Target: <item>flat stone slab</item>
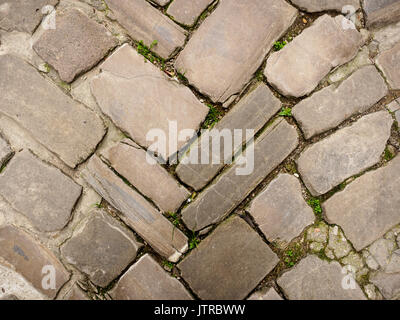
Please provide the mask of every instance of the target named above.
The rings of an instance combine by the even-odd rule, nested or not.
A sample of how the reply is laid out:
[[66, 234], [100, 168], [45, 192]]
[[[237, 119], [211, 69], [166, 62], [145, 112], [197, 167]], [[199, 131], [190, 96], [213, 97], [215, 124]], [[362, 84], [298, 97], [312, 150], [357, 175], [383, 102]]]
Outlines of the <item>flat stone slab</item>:
[[278, 294], [274, 288], [270, 288], [267, 290], [263, 291], [259, 291], [251, 295], [248, 300], [266, 300], [264, 301], [273, 300], [283, 300], [283, 298]]
[[266, 237], [270, 242], [279, 241], [289, 242], [296, 237], [309, 225], [313, 224], [315, 217], [312, 209], [305, 201], [302, 195], [301, 185], [298, 179], [288, 174], [281, 174], [269, 184], [267, 188], [254, 199], [250, 207], [249, 211], [254, 218], [257, 224]]
[[74, 286], [70, 288], [70, 289], [65, 295], [63, 298], [63, 300], [79, 301], [90, 300], [86, 293], [76, 284]]
[[37, 54], [57, 70], [61, 79], [66, 82], [71, 82], [78, 75], [88, 70], [99, 62], [117, 43], [108, 30], [102, 25], [92, 20], [79, 10], [75, 9], [67, 9], [64, 11], [58, 11], [56, 17], [56, 29], [52, 29], [46, 30], [34, 44], [33, 47]]
[[282, 289], [287, 297], [291, 300], [367, 300], [364, 294], [354, 279], [354, 289], [351, 288], [345, 289], [342, 285], [346, 276], [342, 271], [341, 265], [337, 261], [329, 262], [319, 259], [317, 256], [311, 255], [301, 261], [292, 269], [281, 276], [277, 281], [278, 284]]
[[285, 96], [300, 97], [307, 95], [313, 91], [319, 83], [332, 69], [349, 61], [355, 57], [363, 42], [361, 34], [355, 29], [344, 29], [342, 25], [344, 17], [339, 15], [334, 18], [328, 15], [323, 15], [314, 22], [312, 26], [306, 29], [298, 36], [281, 50], [272, 54], [268, 59], [264, 73], [268, 82], [272, 85]]
[[173, 17], [175, 21], [188, 26], [192, 26], [196, 22], [198, 18], [207, 8], [214, 0], [201, 0], [193, 1], [181, 0], [177, 0], [172, 2], [172, 4], [168, 7], [167, 14]]
[[376, 285], [382, 294], [386, 299], [400, 299], [400, 273], [387, 273], [380, 271], [370, 277], [370, 281], [375, 285]]
[[[163, 58], [168, 58], [179, 48], [185, 44], [186, 36], [185, 30], [176, 24], [170, 19], [152, 6], [146, 0], [106, 0], [109, 9], [111, 9], [113, 17], [125, 28], [130, 36], [137, 41], [141, 41], [153, 51]], [[158, 41], [156, 45], [152, 46], [154, 41]]]
[[365, 112], [382, 98], [388, 94], [388, 89], [384, 80], [374, 66], [366, 66], [357, 71], [341, 83], [338, 87], [334, 84], [321, 90], [310, 97], [302, 101], [292, 109], [292, 114], [300, 125], [307, 140], [315, 135], [336, 127], [345, 120], [355, 114]]
[[78, 164], [86, 160], [92, 153], [105, 134], [104, 125], [99, 117], [82, 105], [76, 102], [63, 93], [58, 87], [46, 80], [32, 67], [19, 58], [9, 55], [1, 55], [0, 60], [0, 89], [2, 96], [0, 103], [0, 112], [13, 120], [26, 130], [38, 141], [56, 155], [69, 166], [73, 168]]
[[121, 278], [114, 289], [110, 293], [113, 299], [118, 300], [191, 300], [193, 299], [183, 285], [169, 274], [148, 254], [146, 254], [137, 261]]
[[215, 102], [224, 102], [232, 96], [240, 92], [259, 67], [275, 41], [280, 38], [294, 21], [298, 11], [283, 0], [247, 0], [246, 2], [236, 1], [222, 1], [210, 17], [205, 20], [194, 34], [184, 49], [180, 54], [175, 64], [177, 70], [184, 74], [191, 84], [207, 95]]
[[[19, 273], [39, 291], [50, 298], [54, 298], [60, 289], [69, 279], [70, 275], [61, 263], [57, 259], [52, 252], [38, 243], [30, 236], [26, 233], [12, 226], [0, 227], [0, 263]], [[51, 277], [55, 277], [55, 282], [50, 281]]]
[[300, 156], [297, 162], [299, 171], [305, 184], [311, 193], [315, 196], [321, 195], [326, 193], [347, 179], [378, 163], [390, 136], [393, 120], [389, 113], [385, 111], [370, 114], [365, 116], [352, 125], [336, 132], [330, 136], [308, 147]]
[[[275, 122], [260, 135], [253, 145], [255, 151], [241, 156], [247, 164], [247, 168], [238, 160], [197, 197], [194, 202], [182, 210], [182, 218], [188, 228], [195, 231], [200, 230], [223, 219], [228, 214], [245, 199], [248, 194], [294, 150], [298, 144], [298, 135], [296, 129], [290, 125], [283, 118]], [[254, 159], [252, 159], [252, 153], [254, 153]]]
[[138, 249], [142, 246], [135, 238], [134, 234], [104, 212], [100, 210], [96, 210], [90, 213], [90, 219], [76, 230], [73, 235], [61, 248], [61, 252], [67, 261], [89, 276], [92, 282], [98, 286], [105, 287], [113, 280], [135, 259]]
[[169, 79], [157, 67], [150, 63], [146, 63], [143, 58], [130, 45], [124, 45], [108, 58], [101, 66], [102, 72], [91, 81], [91, 90], [101, 109], [114, 123], [131, 137], [138, 144], [145, 147], [150, 147], [154, 142], [147, 139], [150, 132], [156, 130], [157, 135], [160, 131], [165, 134], [167, 151], [165, 156], [169, 157], [178, 151], [191, 137], [187, 137], [176, 142], [179, 137], [174, 138], [168, 134], [176, 123], [178, 134], [183, 130], [193, 130], [193, 135], [199, 128], [209, 111], [207, 107], [198, 101], [189, 88]]
[[0, 169], [4, 164], [10, 157], [12, 153], [12, 151], [10, 147], [7, 142], [0, 137]]
[[377, 28], [400, 20], [400, 2], [397, 0], [362, 0], [362, 3], [366, 18], [366, 25], [369, 27]]
[[175, 227], [157, 210], [143, 197], [130, 187], [101, 161], [97, 156], [93, 156], [88, 163], [86, 168], [83, 173], [83, 177], [93, 188], [100, 195], [117, 210], [120, 211], [120, 216], [124, 221], [128, 225], [133, 229], [161, 255], [173, 262], [177, 262], [182, 254], [186, 252], [188, 248], [188, 239], [180, 230]]
[[244, 299], [257, 285], [277, 264], [279, 260], [276, 255], [253, 229], [243, 220], [236, 216], [223, 223], [208, 237], [200, 243], [199, 247], [190, 253], [178, 266], [182, 273], [182, 276], [194, 291], [201, 299], [210, 300], [235, 300]]
[[35, 228], [43, 232], [52, 232], [63, 229], [70, 220], [72, 211], [82, 192], [82, 187], [78, 185], [71, 179], [62, 173], [59, 169], [52, 167], [37, 159], [29, 151], [25, 150], [14, 156], [4, 171], [0, 176], [0, 194], [13, 208], [27, 217]]
[[30, 1], [22, 0], [0, 0], [0, 29], [3, 29], [7, 31], [13, 31], [15, 30], [29, 33], [33, 33], [33, 32], [42, 20], [44, 14], [48, 13], [43, 8], [47, 6], [55, 6], [58, 2], [58, 0], [28, 0]]
[[377, 66], [381, 69], [388, 82], [392, 89], [396, 90], [400, 90], [400, 70], [398, 66], [400, 65], [400, 42], [389, 50], [385, 51], [379, 55], [376, 61]]
[[322, 204], [329, 223], [333, 223], [342, 227], [346, 236], [352, 243], [355, 249], [359, 251], [384, 235], [387, 231], [400, 222], [400, 213], [398, 209], [400, 206], [400, 157], [396, 157], [384, 167], [368, 173], [357, 179], [349, 185], [342, 191], [336, 194]]
[[[251, 92], [241, 99], [239, 103], [216, 124], [210, 131], [204, 132], [198, 140], [190, 146], [190, 150], [185, 156], [177, 167], [176, 172], [181, 180], [192, 187], [196, 190], [202, 189], [228, 162], [236, 152], [235, 147], [241, 147], [242, 143], [251, 139], [272, 117], [280, 109], [281, 103], [263, 83], [255, 87]], [[219, 137], [224, 136], [225, 130], [232, 139], [231, 145]], [[202, 164], [201, 157], [208, 152], [209, 156], [209, 164]], [[234, 141], [235, 132], [241, 132], [242, 137], [238, 143]], [[218, 154], [213, 153], [214, 140], [218, 145]], [[246, 130], [253, 130], [254, 134], [248, 135]], [[226, 150], [233, 150], [225, 155]]]
[[345, 6], [352, 6], [356, 10], [360, 9], [360, 4], [359, 0], [293, 0], [292, 3], [297, 6], [302, 10], [309, 12], [319, 12], [333, 10], [341, 12]]

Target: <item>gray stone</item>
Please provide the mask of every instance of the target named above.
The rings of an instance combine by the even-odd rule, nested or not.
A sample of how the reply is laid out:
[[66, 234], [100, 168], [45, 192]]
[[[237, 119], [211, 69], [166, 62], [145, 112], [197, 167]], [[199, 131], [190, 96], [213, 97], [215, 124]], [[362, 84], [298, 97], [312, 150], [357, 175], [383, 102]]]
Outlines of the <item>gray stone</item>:
[[10, 55], [2, 55], [0, 59], [0, 88], [2, 95], [0, 102], [0, 113], [12, 119], [31, 134], [39, 142], [55, 154], [69, 166], [74, 167], [87, 159], [105, 134], [104, 125], [98, 116], [80, 104], [71, 99], [57, 87], [44, 79], [40, 75], [35, 69], [20, 59]]
[[400, 20], [400, 2], [397, 0], [362, 0], [363, 7], [366, 17], [366, 23], [368, 27], [380, 27]]
[[246, 2], [238, 1], [221, 1], [215, 11], [200, 26], [178, 57], [175, 66], [188, 79], [191, 84], [207, 95], [215, 102], [225, 102], [232, 96], [240, 92], [262, 63], [263, 60], [275, 41], [280, 38], [294, 21], [296, 17], [297, 10], [282, 0], [247, 0]]
[[370, 253], [373, 257], [375, 261], [379, 264], [381, 268], [385, 269], [387, 265], [388, 265], [393, 252], [395, 248], [395, 243], [392, 241], [385, 239], [380, 239], [376, 241], [375, 241], [368, 249]]
[[387, 299], [399, 299], [400, 297], [400, 272], [398, 273], [390, 274], [383, 272], [377, 272], [377, 273], [373, 275], [370, 277], [370, 281], [378, 287], [383, 296]]
[[274, 288], [268, 288], [270, 289], [256, 292], [249, 297], [248, 300], [283, 300], [283, 298], [278, 294]]
[[315, 241], [315, 242], [324, 244], [327, 242], [328, 238], [328, 234], [329, 230], [328, 226], [324, 222], [320, 222], [317, 226], [309, 228], [307, 231], [307, 240], [310, 241]]
[[296, 129], [284, 120], [280, 119], [274, 123], [264, 131], [252, 145], [254, 150], [251, 148], [237, 159], [233, 165], [227, 170], [212, 184], [199, 195], [192, 204], [182, 210], [182, 216], [185, 223], [189, 229], [197, 231], [217, 222], [227, 215], [238, 205], [242, 202], [251, 191], [297, 147], [298, 143], [298, 135]]
[[43, 232], [51, 232], [63, 229], [69, 221], [74, 207], [81, 194], [82, 188], [59, 170], [44, 163], [34, 157], [30, 152], [25, 150], [17, 154], [8, 165], [6, 170], [0, 175], [0, 194], [13, 208], [21, 213], [29, 219], [34, 227]]
[[236, 216], [221, 224], [211, 235], [201, 242], [198, 248], [191, 252], [178, 266], [182, 273], [184, 279], [201, 299], [214, 300], [235, 300], [244, 299], [257, 285], [277, 264], [279, 259], [255, 231], [243, 220]]
[[116, 286], [110, 293], [114, 300], [191, 300], [192, 298], [183, 285], [179, 281], [168, 274], [150, 255], [147, 254], [142, 257], [121, 277]]
[[[360, 9], [360, 4], [359, 0], [292, 0], [292, 3], [297, 6], [302, 10], [309, 12], [317, 12], [333, 10], [341, 12], [345, 6], [352, 6], [356, 10]], [[346, 11], [342, 13], [347, 13]]]
[[299, 171], [308, 189], [315, 197], [326, 193], [347, 179], [378, 163], [390, 136], [393, 120], [388, 112], [382, 111], [365, 116], [349, 127], [340, 130], [306, 149], [300, 156], [297, 162]]
[[[208, 182], [212, 180], [237, 151], [235, 147], [240, 148], [243, 142], [250, 140], [254, 135], [247, 135], [246, 130], [254, 130], [255, 134], [263, 127], [280, 108], [281, 103], [264, 84], [260, 84], [247, 95], [213, 127], [211, 131], [204, 132], [200, 138], [191, 145], [189, 151], [182, 160], [178, 166], [176, 172], [181, 180], [192, 187], [196, 190], [202, 189]], [[209, 164], [202, 164], [201, 157], [207, 153], [212, 156], [208, 158]], [[228, 134], [232, 139], [233, 143], [221, 138], [226, 130], [229, 130]], [[241, 132], [242, 136], [239, 142], [234, 141], [235, 130]], [[218, 143], [218, 154], [213, 153], [214, 143]], [[226, 150], [234, 150], [226, 154]]]
[[64, 295], [63, 300], [80, 301], [86, 300], [90, 300], [86, 293], [76, 284], [72, 286], [68, 292]]
[[384, 52], [380, 54], [376, 60], [377, 65], [382, 71], [392, 89], [396, 90], [400, 90], [400, 70], [398, 66], [400, 65], [400, 42], [391, 49]]
[[387, 107], [390, 112], [395, 112], [399, 110], [400, 110], [400, 99], [396, 99], [398, 100], [393, 100]]
[[400, 157], [397, 157], [392, 160], [384, 167], [368, 173], [357, 179], [349, 185], [342, 191], [337, 193], [322, 204], [329, 223], [334, 223], [341, 226], [346, 236], [352, 243], [356, 250], [359, 251], [381, 237], [394, 226], [400, 222], [400, 213], [398, 209], [400, 205]]
[[4, 164], [10, 157], [12, 153], [12, 151], [10, 147], [7, 142], [0, 137], [0, 169]]
[[354, 281], [355, 289], [344, 289], [342, 284], [346, 275], [342, 273], [342, 268], [338, 262], [330, 262], [324, 261], [313, 255], [304, 259], [292, 269], [284, 274], [277, 280], [278, 284], [283, 290], [286, 296], [291, 300], [365, 300], [366, 298], [358, 284]]
[[399, 42], [400, 42], [400, 20], [398, 23], [389, 25], [379, 29], [375, 30], [372, 32], [373, 38], [373, 40], [370, 46], [377, 46], [378, 52], [376, 52], [373, 49], [374, 53], [382, 52], [388, 50], [392, 48]]
[[67, 9], [64, 11], [58, 11], [56, 18], [56, 29], [52, 29], [46, 30], [34, 44], [33, 47], [37, 54], [57, 70], [61, 79], [66, 82], [71, 82], [78, 75], [88, 70], [99, 62], [117, 43], [110, 33], [104, 26], [93, 21], [78, 9]]
[[346, 119], [355, 114], [364, 112], [376, 103], [388, 93], [388, 89], [383, 79], [374, 66], [367, 66], [357, 71], [338, 86], [332, 85], [314, 94], [310, 97], [302, 101], [291, 110], [295, 118], [299, 123], [305, 135], [306, 139], [335, 127]]
[[152, 1], [154, 3], [155, 3], [161, 6], [164, 6], [170, 2], [172, 1], [170, 0], [149, 0]]
[[264, 73], [269, 83], [275, 87], [283, 94], [287, 96], [300, 97], [307, 95], [315, 89], [319, 83], [332, 69], [345, 63], [353, 59], [356, 55], [363, 42], [361, 34], [355, 29], [351, 29], [344, 30], [342, 25], [344, 17], [340, 15], [334, 18], [328, 15], [324, 15], [316, 20], [313, 25], [305, 30], [291, 42], [278, 52], [274, 53], [268, 58], [266, 67]]
[[197, 18], [201, 15], [214, 0], [198, 0], [194, 1], [180, 0], [174, 0], [170, 6], [168, 7], [167, 14], [171, 15], [174, 19], [180, 23], [188, 26], [192, 26], [196, 22]]
[[350, 244], [348, 242], [344, 236], [342, 231], [336, 226], [329, 228], [329, 239], [328, 243], [327, 248], [331, 250], [336, 258], [340, 259], [348, 255], [352, 249]]

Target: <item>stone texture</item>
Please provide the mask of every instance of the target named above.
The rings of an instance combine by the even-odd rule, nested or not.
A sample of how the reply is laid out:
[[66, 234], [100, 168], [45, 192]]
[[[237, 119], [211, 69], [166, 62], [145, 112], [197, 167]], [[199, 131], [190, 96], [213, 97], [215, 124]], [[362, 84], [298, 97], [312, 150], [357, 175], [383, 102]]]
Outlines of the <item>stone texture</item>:
[[360, 4], [358, 0], [292, 0], [292, 3], [297, 6], [302, 10], [309, 12], [321, 12], [323, 11], [334, 10], [342, 13], [342, 9], [346, 6], [353, 6], [356, 11], [360, 8]]
[[88, 158], [102, 138], [105, 132], [103, 123], [97, 116], [82, 105], [74, 101], [64, 94], [59, 88], [42, 78], [37, 71], [19, 58], [9, 55], [2, 55], [0, 59], [0, 88], [2, 95], [0, 102], [0, 113], [12, 119], [31, 134], [37, 140], [55, 154], [69, 166], [74, 167]]
[[342, 273], [342, 268], [338, 262], [330, 262], [324, 261], [313, 255], [304, 259], [292, 269], [284, 274], [277, 280], [278, 284], [283, 290], [286, 296], [291, 300], [364, 300], [366, 299], [361, 289], [354, 280], [355, 289], [344, 289], [341, 284], [346, 275]]
[[174, 146], [175, 141], [169, 142], [170, 122], [176, 121], [178, 133], [182, 130], [191, 129], [197, 131], [209, 111], [207, 107], [199, 102], [190, 89], [170, 80], [156, 67], [150, 63], [146, 63], [143, 58], [130, 45], [125, 45], [119, 49], [101, 65], [102, 72], [91, 81], [91, 89], [102, 111], [111, 118], [113, 122], [131, 137], [138, 145], [149, 147], [153, 143], [147, 139], [148, 132], [153, 129], [161, 130], [166, 135], [167, 157], [171, 156], [192, 137], [187, 137]]
[[376, 61], [377, 66], [381, 69], [385, 76], [388, 82], [392, 89], [396, 90], [400, 90], [400, 70], [398, 66], [400, 65], [400, 42], [391, 49], [386, 51], [379, 55]]
[[297, 97], [305, 96], [314, 90], [322, 79], [334, 68], [343, 64], [354, 58], [363, 42], [361, 34], [355, 29], [350, 29], [344, 30], [342, 24], [344, 17], [340, 15], [334, 18], [328, 15], [324, 15], [316, 20], [313, 25], [305, 30], [291, 42], [278, 52], [272, 54], [268, 59], [264, 74], [267, 78], [268, 82], [278, 89], [283, 95]]
[[331, 250], [332, 254], [338, 259], [340, 259], [348, 255], [352, 249], [351, 246], [344, 236], [343, 232], [336, 226], [334, 226], [329, 228], [329, 240], [327, 245], [326, 250]]
[[4, 164], [10, 157], [12, 153], [12, 151], [10, 147], [7, 142], [0, 137], [0, 169]]
[[255, 292], [255, 293], [250, 296], [248, 300], [266, 300], [264, 301], [271, 300], [283, 300], [283, 298], [278, 294], [274, 288], [269, 288], [268, 290]]
[[37, 54], [57, 70], [61, 79], [66, 82], [71, 82], [78, 75], [88, 70], [100, 61], [117, 43], [108, 30], [103, 26], [90, 19], [83, 13], [76, 9], [66, 9], [68, 10], [58, 12], [56, 18], [56, 29], [52, 29], [46, 30], [34, 44], [33, 47]]
[[399, 130], [400, 130], [400, 110], [395, 113], [396, 121], [397, 121]]
[[173, 262], [178, 261], [182, 253], [186, 252], [188, 248], [187, 238], [180, 230], [176, 228], [157, 210], [138, 193], [127, 185], [106, 166], [97, 156], [93, 156], [90, 160], [86, 168], [83, 173], [85, 180], [109, 203], [120, 212], [120, 217], [161, 255]]
[[254, 151], [247, 154], [243, 154], [241, 158], [251, 170], [254, 159], [254, 169], [249, 172], [240, 172], [244, 166], [239, 159], [212, 184], [199, 195], [192, 204], [182, 210], [182, 216], [183, 220], [189, 229], [197, 231], [219, 221], [228, 214], [271, 172], [298, 146], [298, 135], [296, 129], [284, 120], [280, 119], [274, 123], [261, 134], [253, 145]]
[[190, 83], [216, 102], [226, 102], [231, 96], [240, 92], [259, 67], [275, 41], [280, 38], [294, 21], [297, 11], [282, 0], [247, 0], [246, 2], [238, 1], [222, 1], [213, 13], [201, 25], [179, 56], [175, 64], [177, 69], [186, 76]]
[[116, 300], [191, 300], [192, 298], [185, 288], [181, 283], [166, 272], [150, 255], [147, 254], [142, 257], [124, 274], [110, 294]]
[[396, 248], [396, 244], [392, 241], [385, 239], [382, 238], [374, 242], [368, 249], [368, 250], [374, 259], [379, 265], [382, 269], [385, 269], [389, 264], [390, 263], [393, 252]]
[[[254, 136], [246, 136], [246, 130], [254, 130], [254, 135], [265, 125], [280, 108], [281, 104], [279, 100], [273, 96], [272, 92], [264, 84], [260, 84], [244, 97], [240, 101], [233, 109], [229, 112], [213, 127], [211, 131], [204, 132], [198, 140], [190, 146], [190, 149], [178, 166], [176, 172], [181, 180], [192, 187], [196, 190], [202, 189], [211, 179], [215, 177], [228, 161], [232, 158], [233, 154], [230, 153], [225, 156], [226, 149], [230, 148], [236, 153], [235, 146], [240, 148], [243, 142], [248, 141]], [[225, 130], [229, 130], [230, 136], [234, 142], [231, 146], [225, 143], [225, 139], [219, 139]], [[208, 164], [202, 164], [201, 157], [203, 153], [211, 155]], [[237, 144], [234, 140], [235, 130], [241, 132], [242, 138]], [[219, 144], [219, 154], [213, 154], [214, 138]]]
[[400, 205], [400, 157], [397, 157], [392, 160], [384, 167], [365, 174], [350, 184], [342, 191], [336, 194], [322, 204], [329, 223], [334, 223], [341, 226], [346, 236], [352, 243], [357, 252], [384, 235], [388, 230], [400, 222], [400, 213], [398, 209]]
[[366, 17], [366, 23], [368, 27], [374, 27], [374, 28], [383, 26], [400, 20], [400, 2], [397, 0], [362, 0], [363, 7]]
[[235, 300], [244, 299], [257, 285], [278, 263], [279, 259], [255, 231], [244, 221], [238, 217], [233, 217], [219, 226], [211, 235], [201, 242], [198, 248], [191, 252], [178, 266], [182, 273], [184, 279], [201, 299], [214, 300]]
[[[69, 274], [63, 266], [49, 250], [38, 243], [30, 236], [24, 232], [11, 226], [0, 227], [0, 264], [10, 267], [24, 277], [28, 281], [39, 291], [50, 298], [54, 298], [60, 289], [69, 279]], [[50, 275], [55, 275], [55, 289], [48, 288], [49, 283], [45, 277]]]
[[364, 112], [376, 103], [388, 93], [388, 89], [383, 79], [374, 66], [366, 66], [353, 74], [338, 86], [334, 85], [325, 88], [302, 101], [292, 109], [292, 113], [300, 125], [305, 135], [306, 139], [335, 127], [354, 114]]
[[261, 230], [270, 242], [279, 241], [289, 242], [300, 234], [306, 227], [314, 222], [315, 218], [313, 211], [307, 204], [302, 196], [302, 192], [300, 183], [297, 178], [288, 174], [281, 174], [269, 184], [267, 188], [254, 199], [249, 210]]
[[182, 186], [163, 168], [157, 163], [152, 164], [147, 161], [147, 153], [130, 140], [126, 139], [107, 150], [102, 154], [110, 165], [122, 176], [130, 182], [141, 193], [155, 202], [162, 211], [167, 212], [176, 212], [183, 202], [189, 197], [190, 193]]
[[161, 6], [164, 6], [170, 2], [172, 0], [151, 0], [152, 2], [157, 4]]
[[311, 146], [303, 152], [297, 162], [299, 171], [309, 191], [315, 196], [321, 195], [326, 193], [347, 179], [378, 163], [389, 139], [393, 120], [389, 113], [382, 111], [365, 116], [349, 127], [340, 130], [330, 136]]
[[138, 41], [143, 41], [146, 46], [150, 47], [154, 41], [157, 41], [157, 45], [153, 46], [152, 50], [160, 56], [164, 58], [170, 57], [176, 50], [184, 45], [186, 38], [185, 30], [176, 24], [170, 19], [152, 6], [146, 0], [106, 0], [107, 5], [112, 12], [115, 19], [127, 30], [129, 35], [134, 39]]
[[400, 20], [398, 23], [389, 25], [371, 32], [373, 39], [369, 46], [371, 52], [375, 54], [381, 52], [388, 50], [394, 47], [400, 40]]
[[63, 300], [79, 301], [90, 300], [86, 293], [77, 285], [75, 283], [65, 295], [63, 298]]
[[34, 157], [30, 152], [25, 150], [15, 155], [8, 165], [6, 170], [0, 175], [0, 194], [13, 208], [21, 213], [29, 219], [34, 227], [43, 232], [51, 232], [63, 229], [69, 221], [74, 207], [81, 194], [82, 188], [59, 170], [44, 163]]
[[396, 99], [398, 100], [393, 100], [387, 107], [387, 108], [390, 112], [394, 112], [394, 113], [399, 110], [400, 110], [400, 99]]
[[174, 0], [168, 8], [167, 13], [174, 18], [174, 20], [180, 23], [188, 26], [192, 26], [196, 22], [198, 18], [207, 8], [214, 0], [198, 0], [194, 1], [180, 0]]
[[400, 299], [400, 272], [398, 273], [390, 274], [383, 272], [377, 272], [377, 273], [373, 275], [370, 277], [370, 281], [378, 287], [383, 296], [387, 299]]

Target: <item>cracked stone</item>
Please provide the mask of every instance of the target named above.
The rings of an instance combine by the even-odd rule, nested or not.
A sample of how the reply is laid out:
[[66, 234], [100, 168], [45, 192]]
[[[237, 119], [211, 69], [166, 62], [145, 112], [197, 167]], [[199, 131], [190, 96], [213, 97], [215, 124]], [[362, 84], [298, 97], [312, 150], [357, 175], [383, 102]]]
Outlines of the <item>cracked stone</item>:
[[400, 273], [400, 250], [398, 249], [393, 252], [390, 258], [390, 260], [385, 269], [385, 272], [390, 273]]
[[292, 0], [292, 3], [297, 6], [302, 10], [313, 13], [318, 12], [334, 10], [340, 12], [341, 12], [345, 6], [352, 6], [356, 10], [360, 9], [360, 4], [358, 0]]
[[353, 267], [354, 268], [356, 272], [361, 272], [364, 267], [364, 263], [362, 257], [358, 254], [354, 252], [351, 252], [351, 253], [342, 259], [341, 258], [341, 263], [345, 265], [349, 265]]
[[329, 228], [325, 223], [321, 222], [315, 227], [312, 227], [307, 230], [307, 239], [308, 241], [312, 241], [320, 243], [326, 243], [328, 239], [328, 232]]
[[70, 301], [78, 300], [76, 301], [90, 300], [86, 293], [77, 285], [75, 283], [75, 285], [71, 287], [69, 291], [67, 292], [63, 298], [63, 300], [72, 300]]
[[396, 99], [398, 100], [393, 100], [387, 107], [390, 112], [395, 112], [399, 110], [400, 110], [400, 99]]
[[369, 252], [368, 250], [364, 250], [363, 252], [363, 256], [368, 267], [373, 270], [377, 270], [379, 269], [379, 265], [377, 261], [374, 258]]
[[377, 273], [371, 276], [370, 278], [370, 282], [371, 282], [378, 287], [378, 288], [382, 294], [386, 299], [399, 299], [400, 297], [400, 272], [398, 273], [390, 274], [383, 272], [377, 272]]
[[376, 46], [378, 50], [373, 51], [376, 55], [378, 52], [382, 52], [390, 49], [394, 47], [400, 40], [400, 20], [398, 23], [389, 25], [383, 28], [376, 30], [373, 31], [373, 41], [371, 42], [371, 46]]
[[381, 266], [381, 268], [385, 269], [388, 264], [389, 264], [390, 258], [396, 246], [394, 242], [386, 239], [380, 239], [376, 241], [375, 241], [368, 249], [370, 253], [373, 257], [376, 262]]
[[283, 300], [283, 298], [278, 294], [274, 288], [269, 288], [269, 289], [256, 292], [249, 297], [248, 300]]
[[4, 164], [10, 157], [12, 153], [12, 151], [10, 147], [7, 142], [0, 137], [0, 169]]
[[167, 14], [173, 17], [175, 21], [188, 26], [192, 26], [196, 22], [198, 18], [207, 8], [214, 0], [200, 0], [194, 1], [180, 0], [176, 0], [168, 7]]
[[385, 76], [388, 82], [392, 89], [396, 90], [400, 90], [400, 70], [398, 67], [400, 64], [400, 42], [389, 50], [385, 51], [380, 54], [376, 60], [377, 66], [381, 69]]
[[310, 250], [315, 253], [317, 253], [322, 252], [320, 251], [324, 249], [324, 244], [317, 242], [314, 242], [310, 243]]
[[344, 257], [347, 256], [352, 249], [351, 246], [348, 242], [344, 236], [343, 232], [336, 226], [329, 228], [329, 239], [327, 248], [331, 249], [335, 257], [339, 259]]
[[379, 300], [379, 295], [376, 290], [376, 287], [372, 284], [366, 284], [368, 285], [364, 286], [364, 290], [369, 299], [374, 300]]
[[375, 28], [383, 26], [400, 20], [400, 2], [397, 0], [362, 0], [364, 12], [365, 12], [367, 26]]

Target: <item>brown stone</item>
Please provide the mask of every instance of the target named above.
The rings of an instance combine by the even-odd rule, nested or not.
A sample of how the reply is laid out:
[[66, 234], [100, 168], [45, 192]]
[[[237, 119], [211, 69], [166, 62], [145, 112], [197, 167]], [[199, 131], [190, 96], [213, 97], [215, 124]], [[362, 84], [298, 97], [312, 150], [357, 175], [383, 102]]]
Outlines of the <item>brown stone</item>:
[[180, 0], [174, 0], [168, 8], [167, 13], [174, 18], [174, 20], [180, 23], [188, 26], [192, 26], [196, 21], [203, 11], [205, 11], [209, 5], [214, 1], [212, 0], [198, 0], [194, 1]]
[[385, 51], [379, 55], [376, 61], [377, 66], [381, 69], [385, 76], [388, 82], [392, 89], [396, 90], [400, 90], [400, 67], [399, 69], [400, 61], [400, 42], [389, 50]]

